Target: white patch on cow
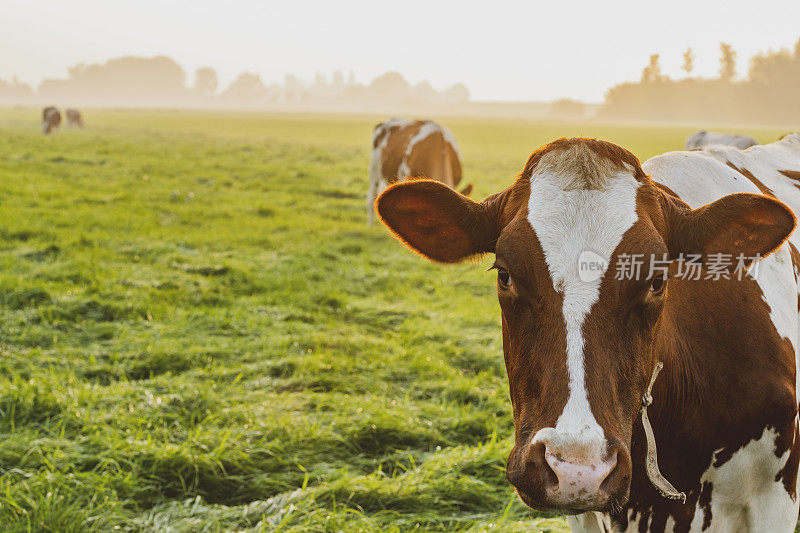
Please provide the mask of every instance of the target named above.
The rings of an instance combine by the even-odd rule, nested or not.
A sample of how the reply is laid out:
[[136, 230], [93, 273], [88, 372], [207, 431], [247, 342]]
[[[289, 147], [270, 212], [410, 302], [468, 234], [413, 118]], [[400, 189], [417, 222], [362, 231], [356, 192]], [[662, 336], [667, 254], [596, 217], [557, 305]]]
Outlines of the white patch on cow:
[[403, 179], [410, 176], [411, 172], [410, 167], [408, 164], [408, 157], [404, 156], [398, 168], [397, 174], [399, 179]]
[[704, 151], [695, 152], [671, 152], [650, 158], [642, 164], [642, 169], [657, 182], [667, 186], [692, 208], [697, 208], [714, 201], [726, 195], [741, 192], [760, 194], [759, 189], [747, 178], [728, 166], [719, 162], [710, 154]]
[[[375, 142], [378, 136], [384, 132], [387, 132], [395, 127], [404, 127], [410, 125], [411, 121], [399, 118], [393, 118], [376, 126], [373, 132], [372, 139], [372, 146], [375, 146]], [[390, 134], [387, 133], [383, 138], [379, 146], [373, 149], [373, 154], [378, 151], [382, 152], [389, 140]]]
[[[711, 528], [704, 531], [718, 532], [739, 531], [793, 531], [798, 518], [798, 504], [786, 491], [782, 481], [776, 481], [776, 476], [789, 458], [789, 449], [780, 458], [775, 455], [776, 430], [766, 428], [760, 438], [752, 441], [734, 453], [730, 459], [719, 467], [710, 466], [701, 477], [701, 483], [709, 481], [712, 485], [710, 506], [712, 519]], [[698, 506], [693, 519], [691, 530], [698, 531], [702, 529], [705, 513]], [[713, 464], [721, 450], [717, 450], [712, 460]]]
[[758, 262], [756, 279], [762, 291], [762, 299], [770, 307], [770, 318], [778, 334], [783, 338], [789, 339], [794, 349], [797, 350], [798, 318], [796, 298], [787, 298], [787, 295], [794, 295], [798, 292], [788, 244], [784, 244], [776, 252]]
[[[700, 487], [704, 483], [711, 483], [710, 505], [711, 521], [709, 528], [703, 529], [706, 518], [706, 510], [697, 502], [689, 531], [694, 532], [715, 533], [727, 533], [739, 531], [792, 532], [797, 521], [799, 503], [787, 493], [782, 481], [776, 481], [776, 477], [789, 458], [790, 450], [785, 451], [780, 457], [775, 455], [775, 445], [778, 434], [774, 429], [765, 429], [760, 438], [750, 442], [733, 454], [730, 459], [719, 467], [710, 466], [701, 476]], [[605, 514], [592, 512], [567, 518], [573, 532], [615, 531], [621, 533], [632, 533], [647, 529], [652, 516], [647, 510], [643, 513], [627, 509], [628, 524], [626, 529], [598, 529], [603, 525], [610, 525], [610, 517]], [[675, 523], [672, 517], [668, 517], [664, 532], [674, 531]], [[722, 450], [717, 450], [711, 461], [712, 466]]]
[[602, 189], [583, 189], [575, 186], [583, 177], [573, 175], [567, 164], [549, 164], [543, 157], [537, 170], [531, 178], [531, 190], [528, 207], [528, 219], [541, 244], [555, 290], [563, 294], [563, 315], [566, 328], [566, 362], [569, 378], [569, 393], [567, 402], [554, 428], [543, 428], [534, 437], [534, 442], [544, 442], [549, 447], [582, 461], [602, 462], [606, 451], [606, 442], [603, 431], [592, 413], [585, 384], [583, 323], [599, 296], [599, 289], [604, 273], [594, 279], [582, 280], [579, 270], [579, 258], [584, 250], [591, 250], [602, 257], [610, 258], [627, 230], [637, 221], [636, 192], [639, 184], [631, 173], [614, 169], [615, 174], [603, 178], [595, 176], [588, 179], [596, 185], [604, 181]]
[[440, 132], [444, 129], [432, 121], [425, 121], [415, 135], [410, 140], [405, 153], [408, 157], [412, 152], [415, 145], [425, 139], [429, 136], [437, 132]]
[[409, 120], [401, 118], [394, 117], [380, 124], [378, 128], [377, 126], [373, 135], [373, 141], [378, 132], [381, 131], [390, 129], [394, 127], [404, 127], [409, 125], [413, 122]]
[[[648, 511], [646, 512], [638, 512], [632, 509], [628, 509], [626, 513], [628, 521], [626, 529], [619, 531], [622, 533], [637, 533], [642, 530], [647, 531], [652, 518], [652, 513]], [[665, 528], [664, 532], [671, 531], [665, 527]]]
[[612, 531], [609, 516], [596, 512], [588, 512], [583, 514], [567, 516], [566, 519], [569, 526], [573, 533], [604, 533]]
[[425, 121], [420, 127], [416, 134], [410, 139], [401, 162], [398, 168], [398, 176], [400, 179], [410, 176], [411, 172], [408, 162], [415, 146], [429, 136], [437, 132], [441, 132], [444, 130], [439, 125], [431, 121]]
[[461, 159], [460, 151], [453, 135], [449, 130], [445, 128], [441, 128], [445, 141], [450, 144], [459, 160]]

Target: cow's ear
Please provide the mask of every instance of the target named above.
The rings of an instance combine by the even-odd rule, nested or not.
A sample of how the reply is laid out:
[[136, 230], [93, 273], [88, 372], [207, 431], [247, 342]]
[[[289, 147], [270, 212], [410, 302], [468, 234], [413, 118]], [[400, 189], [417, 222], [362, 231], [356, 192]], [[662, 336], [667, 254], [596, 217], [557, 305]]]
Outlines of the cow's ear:
[[383, 223], [403, 242], [413, 249], [431, 260], [448, 263], [457, 262], [474, 255], [493, 251], [499, 232], [497, 223], [487, 202], [478, 203], [460, 194], [442, 183], [430, 180], [413, 180], [395, 184], [384, 191], [376, 201], [377, 210]]
[[776, 199], [756, 194], [739, 193], [726, 196], [716, 201], [694, 210], [685, 210], [676, 217], [671, 237], [670, 250], [674, 256], [681, 254], [699, 254], [703, 256], [703, 262], [707, 262], [709, 254], [724, 254], [728, 256], [750, 258], [764, 257], [774, 251], [789, 237], [796, 225], [796, 218], [790, 208]]

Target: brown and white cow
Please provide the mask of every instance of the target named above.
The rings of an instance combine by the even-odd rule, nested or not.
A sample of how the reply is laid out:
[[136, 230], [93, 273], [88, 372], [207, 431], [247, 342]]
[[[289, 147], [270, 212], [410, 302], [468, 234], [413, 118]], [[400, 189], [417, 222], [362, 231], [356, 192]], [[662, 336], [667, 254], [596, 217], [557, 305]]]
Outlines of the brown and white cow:
[[[460, 184], [462, 172], [458, 148], [452, 134], [445, 128], [430, 120], [408, 120], [394, 118], [376, 126], [373, 133], [372, 144], [373, 148], [370, 169], [367, 203], [368, 224], [372, 224], [374, 219], [374, 203], [378, 194], [390, 184], [404, 179], [425, 177], [439, 181], [452, 188]], [[462, 194], [469, 195], [472, 189], [471, 183], [462, 190]]]
[[84, 126], [83, 118], [79, 110], [71, 108], [67, 108], [65, 112], [67, 126], [82, 129]]
[[[534, 508], [564, 512], [574, 531], [748, 531], [793, 532], [798, 516], [797, 477], [800, 448], [797, 413], [798, 307], [798, 255], [794, 212], [800, 212], [800, 135], [791, 135], [777, 142], [743, 151], [729, 147], [663, 154], [641, 164], [633, 154], [611, 143], [590, 139], [561, 139], [535, 150], [518, 179], [503, 191], [477, 203], [436, 182], [422, 180], [390, 186], [376, 202], [381, 219], [407, 245], [436, 262], [457, 262], [477, 254], [494, 253], [504, 349], [516, 434], [506, 473], [524, 503]], [[685, 497], [685, 501], [665, 499], [647, 478], [652, 469], [645, 466], [646, 442], [640, 407], [658, 361], [665, 365], [652, 390], [653, 403], [649, 408], [661, 472]], [[643, 270], [641, 276], [618, 276], [615, 267], [624, 256], [662, 259], [667, 270]], [[708, 277], [722, 255], [744, 257], [746, 270], [733, 277], [733, 264], [723, 265], [724, 277]], [[695, 254], [704, 275], [698, 279], [678, 275], [684, 254]], [[586, 254], [599, 267], [585, 271]]]
[[60, 111], [56, 107], [50, 106], [43, 109], [41, 125], [43, 134], [49, 134], [59, 127], [62, 119]]

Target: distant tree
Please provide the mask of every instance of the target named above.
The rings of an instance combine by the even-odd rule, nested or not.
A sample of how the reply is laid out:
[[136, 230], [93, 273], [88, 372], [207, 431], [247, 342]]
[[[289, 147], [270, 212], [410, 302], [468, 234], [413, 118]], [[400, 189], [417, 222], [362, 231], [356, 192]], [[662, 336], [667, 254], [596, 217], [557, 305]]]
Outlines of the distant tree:
[[335, 92], [340, 92], [345, 88], [344, 76], [341, 71], [338, 70], [333, 72], [331, 85]]
[[372, 95], [380, 99], [394, 101], [400, 100], [405, 98], [409, 95], [410, 87], [409, 83], [405, 80], [401, 74], [395, 71], [389, 71], [375, 78], [370, 84], [369, 89]]
[[354, 74], [353, 70], [349, 70], [348, 77], [347, 86], [352, 87], [356, 85], [355, 75]]
[[283, 89], [281, 85], [277, 83], [273, 83], [266, 87], [266, 92], [264, 100], [269, 103], [274, 103], [279, 102], [283, 94]]
[[231, 103], [244, 104], [260, 103], [266, 98], [267, 90], [261, 79], [257, 74], [244, 72], [238, 76], [220, 96]]
[[69, 79], [45, 80], [39, 85], [39, 96], [48, 99], [68, 99], [72, 101], [89, 101], [93, 103], [105, 103], [170, 104], [183, 101], [187, 93], [185, 72], [173, 59], [163, 56], [149, 58], [129, 56], [109, 60], [103, 64], [78, 64], [68, 69]]
[[196, 70], [195, 75], [195, 79], [194, 90], [199, 94], [205, 97], [209, 97], [214, 95], [218, 88], [218, 79], [216, 71], [209, 67], [203, 67]]
[[19, 102], [32, 98], [36, 95], [33, 90], [29, 85], [22, 83], [15, 77], [10, 83], [0, 79], [0, 100]]
[[443, 95], [447, 101], [456, 103], [465, 102], [469, 101], [470, 93], [467, 87], [462, 83], [456, 83], [445, 90]]
[[328, 84], [326, 76], [320, 72], [316, 72], [315, 75], [314, 82], [312, 86], [312, 91], [317, 92], [325, 92], [328, 88]]
[[300, 100], [303, 89], [302, 85], [297, 77], [291, 74], [286, 74], [284, 81], [284, 92], [287, 100]]
[[550, 114], [557, 118], [576, 119], [583, 118], [586, 114], [586, 104], [576, 100], [564, 98], [553, 102], [550, 107]]
[[412, 97], [417, 100], [428, 101], [434, 101], [438, 99], [440, 95], [432, 86], [427, 80], [423, 80], [412, 88]]
[[722, 42], [721, 41], [720, 46], [721, 57], [720, 55], [720, 68], [719, 73], [720, 79], [730, 82], [736, 77], [736, 53], [730, 44]]
[[683, 62], [682, 69], [686, 74], [688, 78], [691, 74], [694, 68], [695, 55], [691, 47], [688, 47], [683, 55]]
[[764, 122], [768, 120], [795, 125], [800, 121], [800, 101], [797, 97], [800, 87], [800, 40], [793, 51], [784, 49], [756, 55], [752, 58], [749, 71], [749, 81], [739, 84], [746, 93], [746, 97], [742, 103], [742, 108], [749, 111], [754, 118]]
[[[657, 55], [652, 57], [639, 82], [625, 82], [608, 89], [602, 108], [597, 112], [600, 118], [646, 121], [701, 121], [707, 124], [737, 121], [744, 123], [768, 123], [794, 129], [800, 121], [800, 67], [800, 40], [793, 48], [759, 53], [752, 58], [747, 78], [738, 80], [736, 70], [736, 53], [728, 43], [721, 43], [720, 71], [718, 79], [690, 78], [674, 81], [660, 74]], [[660, 78], [659, 84], [651, 82]], [[683, 59], [690, 55], [688, 50]]]
[[787, 50], [782, 50], [775, 52], [771, 52], [768, 54], [758, 54], [751, 59], [751, 65], [749, 71], [749, 79], [754, 82], [769, 84], [778, 84], [784, 81], [787, 75], [791, 76], [793, 64], [797, 63], [797, 57]]
[[660, 54], [651, 54], [648, 65], [643, 70], [641, 80], [644, 83], [659, 81], [663, 79], [660, 63]]

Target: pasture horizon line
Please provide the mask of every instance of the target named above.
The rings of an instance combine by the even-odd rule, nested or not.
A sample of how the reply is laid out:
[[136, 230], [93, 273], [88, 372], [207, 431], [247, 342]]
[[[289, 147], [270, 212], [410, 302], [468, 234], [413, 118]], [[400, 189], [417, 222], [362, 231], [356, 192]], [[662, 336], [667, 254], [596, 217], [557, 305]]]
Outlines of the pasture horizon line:
[[210, 67], [200, 67], [190, 76], [178, 62], [164, 55], [149, 57], [125, 56], [94, 64], [79, 63], [69, 68], [67, 78], [43, 80], [36, 88], [13, 77], [11, 81], [0, 80], [0, 105], [73, 105], [97, 107], [144, 107], [361, 113], [457, 115], [509, 118], [551, 118], [559, 120], [598, 119], [672, 123], [702, 122], [712, 124], [729, 123], [791, 126], [800, 121], [800, 104], [793, 96], [800, 81], [800, 43], [799, 39], [792, 50], [771, 51], [753, 56], [746, 76], [738, 75], [737, 53], [729, 43], [720, 43], [719, 72], [716, 78], [692, 77], [697, 56], [689, 46], [683, 54], [684, 78], [674, 79], [663, 73], [660, 54], [652, 54], [638, 81], [625, 81], [609, 88], [602, 103], [588, 103], [568, 98], [551, 101], [503, 101], [473, 100], [466, 84], [456, 83], [438, 90], [426, 79], [412, 85], [400, 72], [390, 70], [366, 83], [358, 82], [353, 71], [336, 70], [329, 76], [319, 72], [309, 81], [287, 73], [282, 83], [265, 83], [257, 73], [244, 72], [222, 89], [217, 71]]

